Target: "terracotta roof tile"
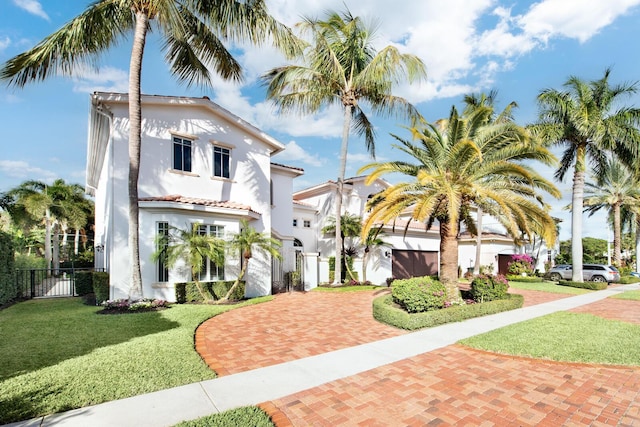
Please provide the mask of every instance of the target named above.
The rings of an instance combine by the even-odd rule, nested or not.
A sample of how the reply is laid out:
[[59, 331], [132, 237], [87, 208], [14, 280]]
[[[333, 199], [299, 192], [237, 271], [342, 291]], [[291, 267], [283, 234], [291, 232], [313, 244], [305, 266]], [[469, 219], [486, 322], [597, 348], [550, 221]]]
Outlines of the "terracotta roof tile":
[[219, 201], [207, 199], [191, 197], [187, 197], [179, 195], [165, 195], [167, 196], [144, 197], [139, 199], [139, 201], [173, 202], [206, 206], [233, 209], [244, 210], [254, 212], [251, 207], [251, 206], [239, 203], [228, 201]]

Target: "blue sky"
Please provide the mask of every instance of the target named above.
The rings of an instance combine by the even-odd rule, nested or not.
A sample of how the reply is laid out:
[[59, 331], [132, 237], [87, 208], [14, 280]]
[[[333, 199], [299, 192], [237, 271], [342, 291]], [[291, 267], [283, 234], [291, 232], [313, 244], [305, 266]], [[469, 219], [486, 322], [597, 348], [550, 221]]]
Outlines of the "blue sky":
[[[321, 16], [326, 9], [341, 10], [346, 3], [352, 14], [379, 22], [376, 46], [396, 45], [404, 52], [416, 54], [426, 63], [429, 78], [425, 84], [396, 88], [396, 94], [407, 97], [430, 122], [447, 116], [452, 105], [459, 105], [464, 94], [495, 89], [499, 91], [499, 107], [514, 100], [520, 105], [515, 117], [522, 125], [535, 121], [537, 112], [535, 97], [544, 88], [560, 88], [570, 74], [585, 79], [599, 79], [606, 67], [613, 67], [612, 82], [632, 82], [640, 80], [640, 59], [637, 42], [640, 38], [640, 0], [549, 0], [537, 1], [471, 0], [406, 0], [398, 3], [385, 0], [352, 1], [334, 0], [267, 0], [270, 11], [285, 24], [294, 25], [303, 16]], [[57, 178], [84, 184], [89, 94], [96, 90], [126, 92], [130, 40], [124, 40], [120, 45], [102, 56], [99, 71], [79, 70], [77, 77], [58, 77], [17, 89], [0, 86], [0, 141], [0, 193], [28, 179], [51, 181]], [[280, 140], [288, 149], [273, 160], [303, 168], [306, 174], [296, 180], [296, 190], [336, 178], [342, 119], [339, 109], [326, 111], [313, 117], [279, 116], [264, 96], [264, 89], [256, 82], [261, 73], [286, 61], [271, 48], [235, 47], [236, 56], [245, 67], [245, 81], [241, 84], [232, 84], [217, 80], [213, 89], [188, 88], [175, 84], [167, 70], [156, 41], [152, 36], [145, 51], [142, 81], [142, 93], [199, 97], [204, 95]], [[74, 1], [0, 0], [0, 63], [26, 50], [84, 10], [89, 1]], [[389, 133], [407, 136], [403, 123], [393, 119], [383, 120], [371, 117], [377, 128], [377, 161], [397, 158]], [[563, 201], [548, 200], [554, 207], [552, 214], [562, 219], [561, 240], [570, 236], [570, 214], [561, 209], [570, 200], [571, 176], [557, 184], [563, 193]], [[361, 140], [351, 137], [347, 176], [354, 175], [361, 166], [371, 161]], [[584, 236], [608, 238], [604, 215], [585, 217]], [[640, 106], [640, 94], [628, 100], [628, 105]], [[550, 180], [554, 170], [542, 170]]]

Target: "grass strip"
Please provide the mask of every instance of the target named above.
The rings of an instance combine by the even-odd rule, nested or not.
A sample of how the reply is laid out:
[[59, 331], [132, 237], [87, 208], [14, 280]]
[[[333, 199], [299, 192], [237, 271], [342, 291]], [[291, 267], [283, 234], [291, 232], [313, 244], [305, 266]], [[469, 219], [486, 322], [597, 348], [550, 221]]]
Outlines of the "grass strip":
[[274, 425], [269, 416], [260, 408], [252, 406], [235, 409], [189, 421], [185, 421], [175, 425], [174, 427], [236, 427], [240, 426], [263, 427], [273, 427]]
[[550, 315], [511, 325], [486, 333], [462, 340], [459, 343], [474, 348], [498, 353], [567, 362], [577, 362], [639, 366], [640, 360], [640, 325], [605, 319], [590, 314], [559, 312]]
[[609, 298], [625, 300], [629, 300], [640, 301], [640, 290], [633, 290], [629, 291], [626, 291], [609, 297]]
[[176, 305], [162, 311], [115, 315], [97, 315], [100, 308], [83, 305], [79, 298], [67, 298], [25, 301], [0, 311], [0, 352], [2, 359], [0, 366], [0, 424], [26, 419], [214, 378], [216, 374], [210, 370], [194, 349], [194, 332], [197, 326], [208, 318], [238, 307], [270, 300], [272, 296], [250, 300], [236, 305]]
[[543, 281], [532, 283], [527, 282], [523, 282], [509, 281], [509, 287], [516, 289], [538, 291], [544, 292], [564, 294], [570, 294], [575, 295], [584, 294], [592, 291], [586, 289], [578, 288], [567, 286], [562, 286], [558, 285], [554, 282]]

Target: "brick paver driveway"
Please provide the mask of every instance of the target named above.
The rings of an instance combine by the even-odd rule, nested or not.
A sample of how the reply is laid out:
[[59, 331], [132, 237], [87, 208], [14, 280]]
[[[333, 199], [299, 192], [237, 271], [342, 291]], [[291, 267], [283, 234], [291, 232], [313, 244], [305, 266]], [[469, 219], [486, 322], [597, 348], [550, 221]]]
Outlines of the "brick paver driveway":
[[[505, 426], [602, 426], [607, 425], [640, 426], [640, 368], [561, 363], [492, 354], [454, 345], [351, 376], [264, 404], [279, 426], [424, 426], [428, 425]], [[196, 331], [197, 348], [208, 362], [221, 376], [386, 338], [405, 333], [377, 322], [371, 318], [371, 303], [375, 293], [314, 293], [278, 295], [272, 302], [230, 311], [207, 321]], [[608, 299], [576, 310], [625, 321], [637, 322], [640, 302]], [[530, 291], [515, 291], [525, 295], [526, 306], [567, 296]]]

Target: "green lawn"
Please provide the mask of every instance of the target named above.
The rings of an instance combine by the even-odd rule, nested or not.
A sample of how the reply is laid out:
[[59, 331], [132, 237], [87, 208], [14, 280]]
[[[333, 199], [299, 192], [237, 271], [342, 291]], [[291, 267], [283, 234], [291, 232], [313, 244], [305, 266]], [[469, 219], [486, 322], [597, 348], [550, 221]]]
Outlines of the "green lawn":
[[116, 315], [98, 315], [99, 308], [83, 305], [79, 298], [68, 298], [25, 301], [0, 311], [0, 424], [67, 410], [213, 378], [215, 374], [206, 365], [194, 349], [194, 332], [196, 327], [208, 318], [237, 307], [267, 301], [270, 297], [250, 300], [236, 305], [213, 306], [209, 305], [176, 305], [164, 311]]
[[608, 298], [620, 299], [625, 300], [632, 300], [636, 301], [640, 300], [640, 290], [634, 290], [630, 291], [626, 291], [620, 294], [616, 294]]
[[561, 361], [612, 364], [631, 365], [636, 366], [640, 365], [640, 325], [605, 319], [589, 314], [582, 314], [566, 312], [560, 312], [508, 326], [463, 340], [459, 343], [475, 348], [500, 353]]
[[575, 295], [593, 292], [593, 291], [581, 288], [577, 288], [568, 286], [562, 286], [558, 285], [554, 282], [545, 281], [537, 282], [527, 282], [509, 281], [509, 286], [515, 289], [530, 290], [554, 293], [569, 294], [573, 294]]
[[269, 416], [261, 408], [249, 406], [231, 410], [190, 421], [186, 421], [178, 424], [174, 427], [238, 427], [242, 426], [261, 427], [273, 427], [274, 425]]

